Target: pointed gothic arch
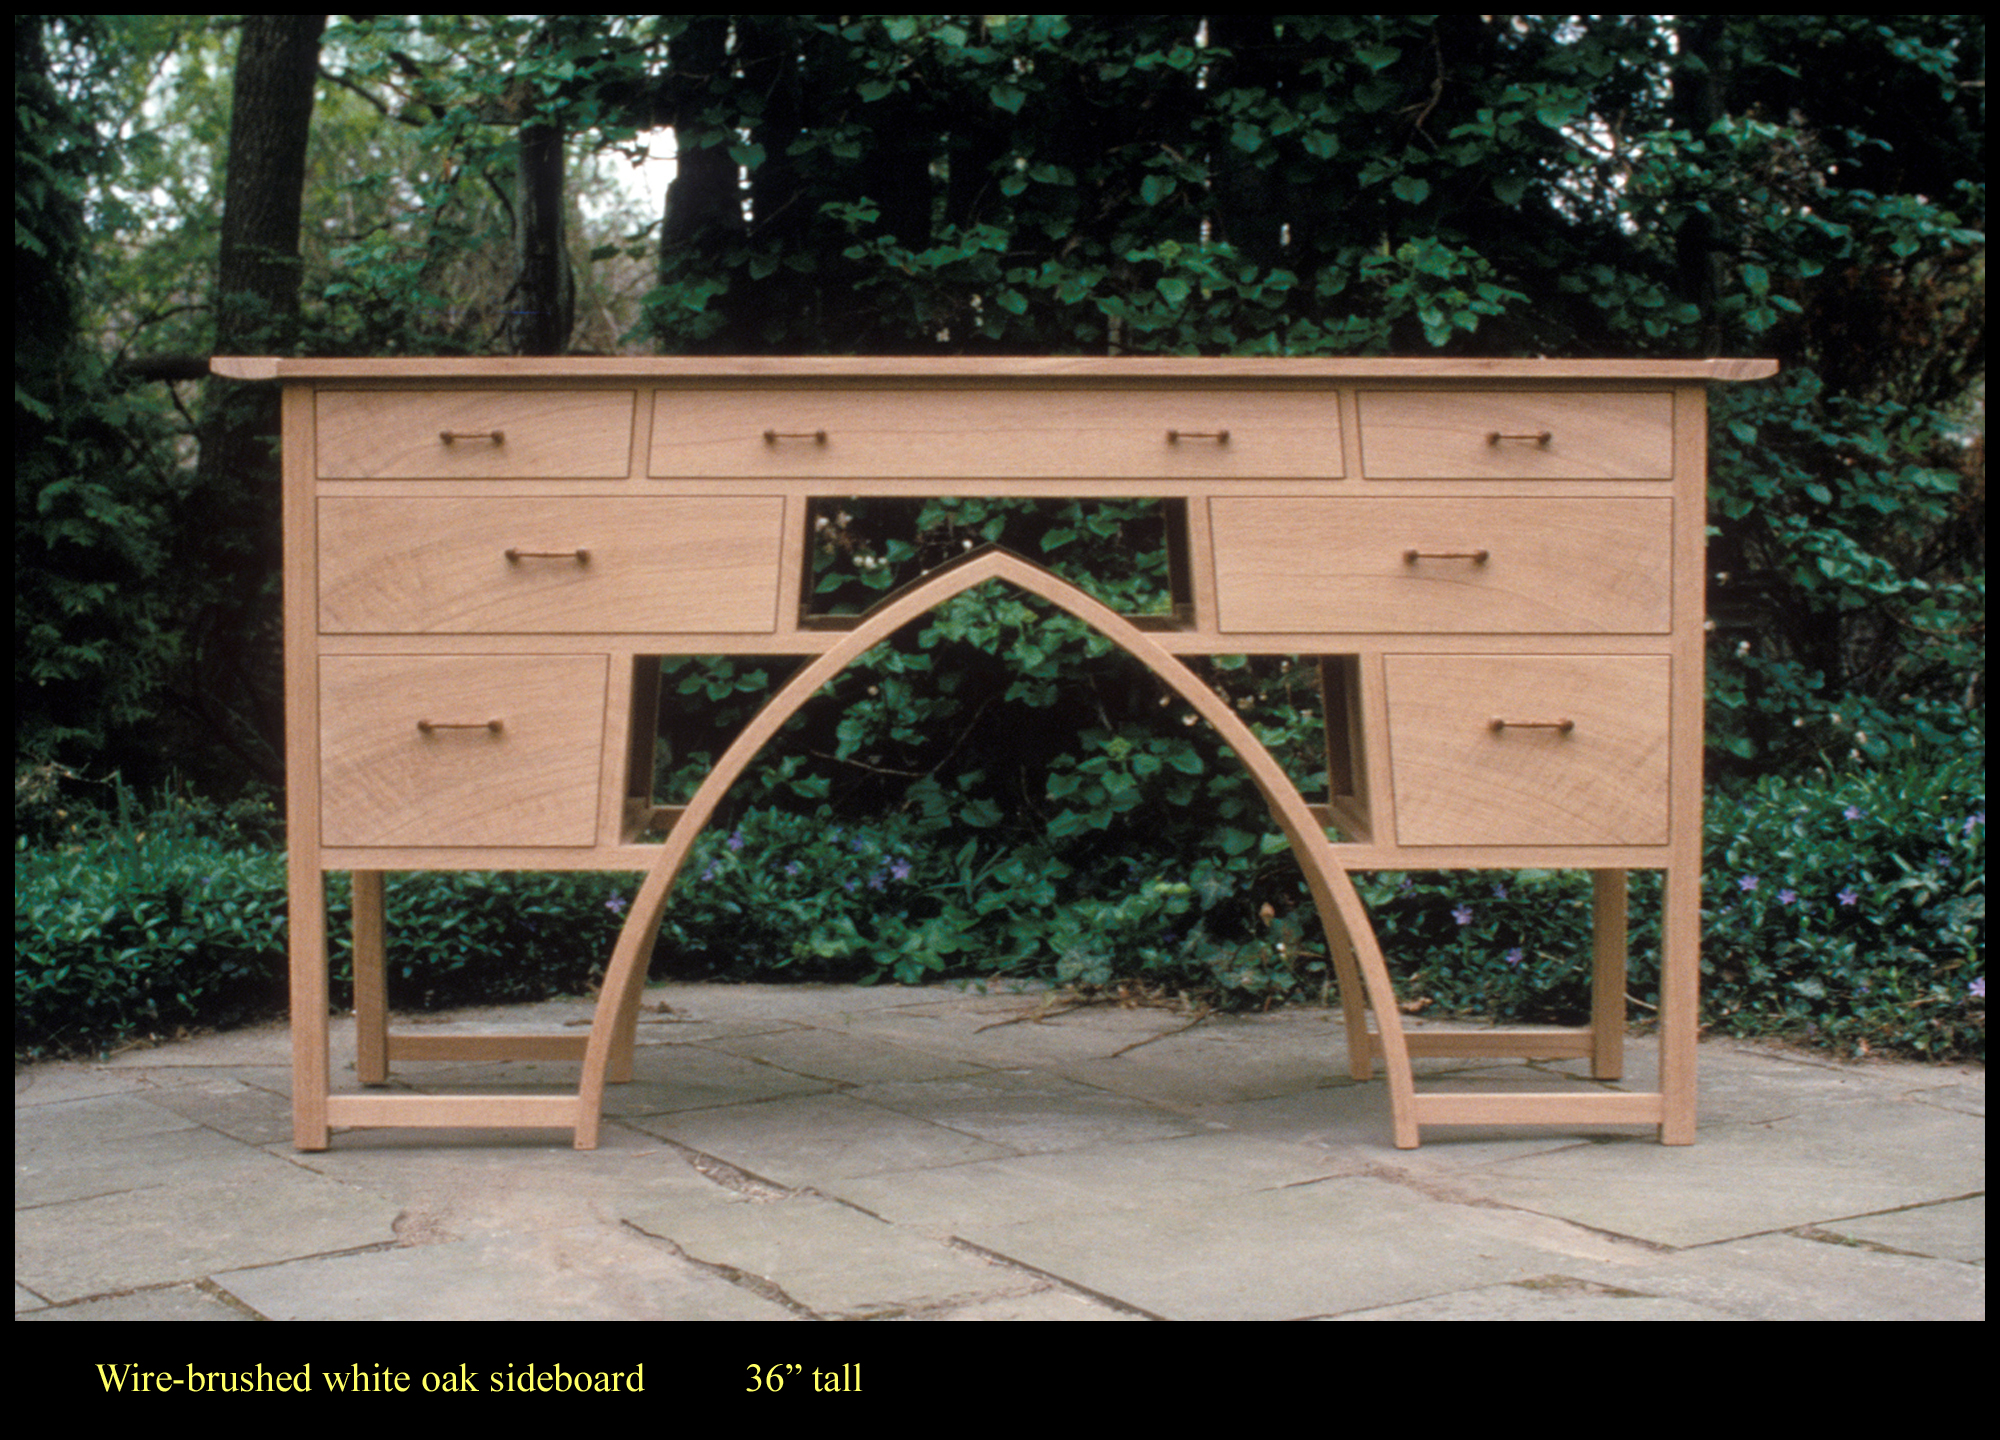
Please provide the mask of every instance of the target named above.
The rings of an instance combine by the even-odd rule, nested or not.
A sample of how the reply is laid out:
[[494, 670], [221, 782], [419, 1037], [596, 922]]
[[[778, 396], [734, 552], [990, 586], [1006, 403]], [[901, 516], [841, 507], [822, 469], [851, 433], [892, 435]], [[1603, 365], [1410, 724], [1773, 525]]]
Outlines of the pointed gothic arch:
[[[997, 545], [971, 551], [886, 597], [859, 619], [854, 629], [799, 669], [763, 707], [721, 756], [675, 821], [627, 913], [601, 990], [584, 1060], [575, 1144], [580, 1149], [595, 1148], [606, 1081], [628, 1061], [636, 1027], [638, 1002], [668, 896], [693, 844], [725, 794], [785, 723], [824, 685], [898, 629], [958, 594], [997, 578], [1040, 597], [1097, 630], [1146, 666], [1213, 726], [1244, 764], [1299, 861], [1322, 922], [1340, 983], [1352, 1076], [1368, 1079], [1374, 1053], [1380, 1052], [1388, 1076], [1395, 1144], [1406, 1149], [1418, 1143], [1414, 1091], [1403, 1032], [1387, 970], [1362, 902], [1320, 825], [1276, 761], [1237, 714], [1180, 660], [1126, 618], [1049, 570]], [[1376, 1012], [1376, 1034], [1368, 1034], [1365, 1007]]]

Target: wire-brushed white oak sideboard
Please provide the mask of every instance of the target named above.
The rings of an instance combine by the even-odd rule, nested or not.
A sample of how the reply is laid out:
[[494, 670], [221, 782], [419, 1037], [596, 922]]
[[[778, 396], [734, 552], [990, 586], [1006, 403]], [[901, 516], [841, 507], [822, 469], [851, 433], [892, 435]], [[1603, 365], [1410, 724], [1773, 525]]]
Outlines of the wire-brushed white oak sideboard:
[[[1707, 385], [1773, 375], [1773, 362], [1066, 358], [233, 359], [214, 361], [218, 375], [282, 383], [290, 942], [295, 1145], [324, 1150], [335, 1128], [554, 1126], [595, 1147], [605, 1084], [629, 1078], [639, 995], [667, 893], [722, 794], [813, 692], [897, 628], [971, 586], [1010, 584], [1080, 618], [1135, 656], [1217, 731], [1251, 774], [1302, 864], [1340, 983], [1351, 1077], [1385, 1070], [1394, 1143], [1414, 1147], [1426, 1126], [1645, 1124], [1671, 1145], [1694, 1139], [1699, 932]], [[383, 878], [389, 871], [623, 869], [642, 874], [586, 1036], [391, 1034], [386, 1000]], [[1351, 870], [1564, 867], [1593, 872], [1592, 1022], [1573, 1029], [1406, 1032]], [[1168, 521], [1171, 607], [1124, 616], [1030, 559], [990, 546], [929, 572], [857, 618], [814, 614], [809, 573], [813, 507], [851, 495], [1152, 499]], [[1419, 1092], [1412, 1056], [1580, 1057], [1599, 1083], [1623, 1077], [1627, 871], [1664, 871], [1658, 1079], [1653, 1089]], [[683, 805], [657, 805], [651, 789], [660, 656], [790, 654], [801, 663]], [[1309, 805], [1248, 728], [1179, 658], [1207, 654], [1291, 654], [1318, 666], [1327, 745], [1326, 799]], [[578, 1061], [577, 1089], [550, 1095], [422, 1095], [383, 1089], [394, 1061], [508, 1059]], [[325, 875], [352, 874], [358, 1090], [334, 1090], [330, 1077]]]

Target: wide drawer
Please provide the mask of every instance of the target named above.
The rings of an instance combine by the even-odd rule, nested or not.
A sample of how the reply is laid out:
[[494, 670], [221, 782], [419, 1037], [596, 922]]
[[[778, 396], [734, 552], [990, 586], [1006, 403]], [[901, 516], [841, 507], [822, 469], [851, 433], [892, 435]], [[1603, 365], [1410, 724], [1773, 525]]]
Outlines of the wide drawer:
[[1668, 837], [1670, 660], [1667, 656], [1532, 656], [1498, 657], [1399, 655], [1385, 657], [1391, 774], [1397, 839], [1403, 845], [1659, 845]]
[[608, 668], [605, 656], [341, 656], [320, 657], [321, 811], [322, 843], [327, 846], [587, 846], [595, 842]]
[[1671, 391], [1523, 391], [1483, 390], [1363, 391], [1357, 396], [1363, 473], [1373, 479], [1668, 479], [1673, 476], [1674, 399]]
[[772, 632], [775, 628], [783, 507], [780, 497], [512, 498], [381, 498], [344, 496], [319, 500], [319, 624], [324, 633]]
[[1537, 633], [1665, 633], [1671, 628], [1672, 502], [1666, 499], [1511, 499], [1289, 498], [1231, 496], [1210, 501], [1220, 629], [1227, 632]]
[[317, 476], [324, 479], [535, 478], [624, 478], [629, 474], [636, 392], [629, 390], [456, 389], [416, 390], [321, 389], [315, 394]]
[[1160, 390], [1069, 389], [896, 391], [847, 389], [656, 391], [649, 472], [658, 477], [817, 476], [849, 478], [1010, 477], [1170, 478], [1215, 476], [1338, 477], [1343, 471], [1338, 402], [1333, 390]]

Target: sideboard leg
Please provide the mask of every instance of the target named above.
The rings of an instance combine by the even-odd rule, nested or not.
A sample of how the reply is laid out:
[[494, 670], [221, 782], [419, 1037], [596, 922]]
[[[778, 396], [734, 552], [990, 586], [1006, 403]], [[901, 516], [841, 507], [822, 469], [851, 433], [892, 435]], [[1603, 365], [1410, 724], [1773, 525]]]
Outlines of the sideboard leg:
[[649, 971], [659, 932], [657, 924], [647, 930], [641, 943], [635, 981], [627, 986], [623, 1004], [619, 1012], [607, 1070], [607, 1083], [625, 1084], [633, 1081], [637, 1023], [645, 978]]
[[[1347, 871], [1323, 837], [1295, 833], [1292, 825], [1285, 825], [1331, 940], [1336, 934], [1347, 941], [1369, 1006], [1375, 1012], [1376, 1032], [1372, 1044], [1364, 1037], [1357, 1048], [1352, 1025], [1354, 1014], [1349, 1011], [1349, 1044], [1365, 1055], [1379, 1047], [1390, 1097], [1393, 1144], [1400, 1149], [1418, 1148], [1420, 1140], [1413, 1072], [1390, 977], [1370, 922]], [[1285, 807], [1273, 806], [1283, 821]], [[1350, 1072], [1357, 1068], [1350, 1057]]]
[[362, 1085], [384, 1085], [388, 1078], [385, 919], [385, 873], [378, 871], [353, 871], [352, 876], [353, 975], [358, 1077]]
[[1592, 872], [1593, 894], [1592, 955], [1592, 1077], [1601, 1080], [1618, 1080], [1623, 1076], [1628, 946], [1628, 873], [1621, 870], [1597, 870]]
[[1670, 866], [1663, 879], [1662, 949], [1659, 1022], [1660, 1084], [1665, 1112], [1660, 1132], [1660, 1143], [1674, 1145], [1693, 1144], [1696, 1130], [1696, 1052], [1699, 1024], [1700, 872], [1695, 865]]
[[315, 855], [302, 856], [295, 849], [289, 861], [289, 915], [290, 1011], [293, 1052], [294, 1147], [302, 1151], [324, 1151], [330, 1143], [327, 1102], [330, 1087], [325, 882]]
[[1330, 955], [1340, 989], [1350, 1078], [1358, 1082], [1371, 1080], [1373, 1072], [1373, 1046], [1367, 1022], [1367, 1001], [1352, 939], [1339, 923], [1338, 916], [1323, 914], [1322, 918]]

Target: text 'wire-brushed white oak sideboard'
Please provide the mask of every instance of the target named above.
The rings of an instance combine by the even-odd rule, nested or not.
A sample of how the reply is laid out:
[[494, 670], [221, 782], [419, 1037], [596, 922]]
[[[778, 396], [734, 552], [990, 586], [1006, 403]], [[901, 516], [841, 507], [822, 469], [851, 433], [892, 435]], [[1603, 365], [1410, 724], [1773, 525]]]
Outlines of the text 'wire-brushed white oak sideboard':
[[[1694, 1138], [1701, 831], [1706, 385], [1775, 374], [1773, 362], [1085, 358], [235, 359], [213, 362], [220, 376], [282, 382], [291, 984], [296, 1146], [324, 1150], [335, 1127], [556, 1127], [595, 1147], [605, 1083], [629, 1078], [640, 991], [669, 888], [715, 804], [787, 718], [839, 671], [906, 623], [966, 588], [998, 580], [1079, 617], [1134, 655], [1213, 726], [1254, 778], [1306, 874], [1340, 983], [1352, 1077], [1385, 1068], [1395, 1144], [1412, 1148], [1426, 1126], [1644, 1123], [1671, 1145]], [[586, 1036], [390, 1035], [386, 1022], [383, 875], [400, 869], [643, 871]], [[1576, 867], [1594, 872], [1593, 1022], [1576, 1029], [1404, 1033], [1387, 968], [1348, 875], [1352, 869]], [[810, 613], [813, 504], [858, 495], [1154, 499], [1169, 519], [1172, 613], [1125, 617], [1030, 560], [999, 548], [973, 550], [845, 621]], [[1584, 1057], [1598, 1081], [1622, 1076], [1626, 871], [1664, 871], [1658, 1088], [1557, 1093], [1416, 1092], [1411, 1056]], [[653, 804], [659, 656], [759, 653], [803, 659], [684, 807]], [[1243, 722], [1176, 657], [1216, 653], [1308, 656], [1319, 665], [1327, 741], [1327, 802], [1310, 806]], [[394, 1060], [578, 1060], [578, 1090], [546, 1095], [421, 1095], [381, 1090]], [[353, 874], [359, 1094], [330, 1084], [324, 873]]]

